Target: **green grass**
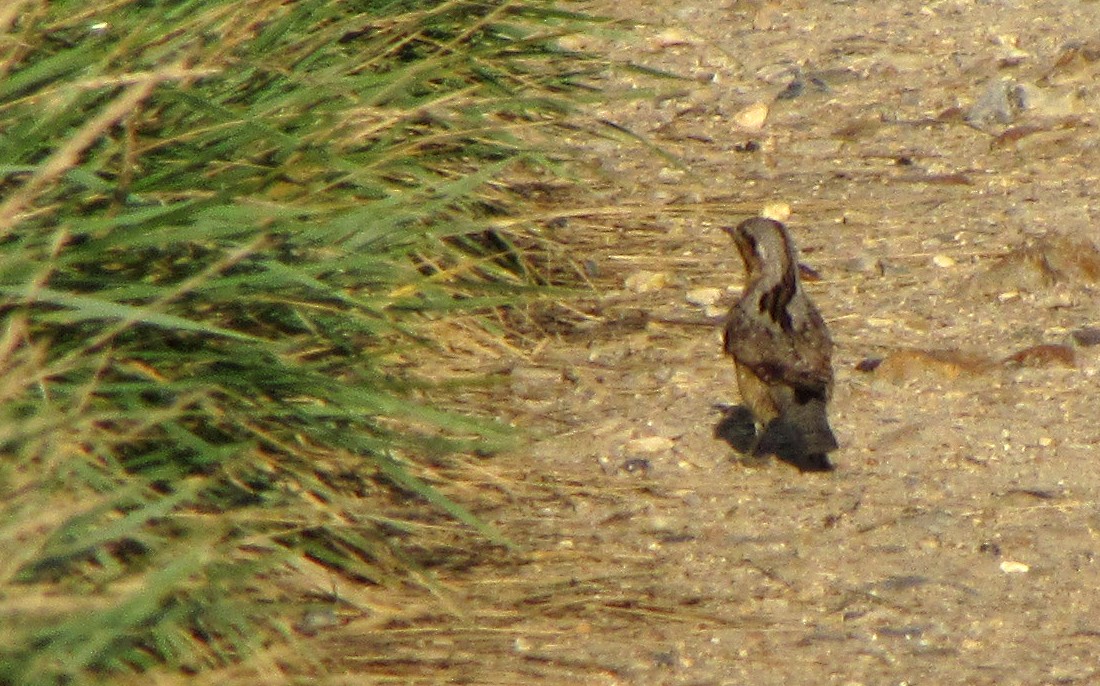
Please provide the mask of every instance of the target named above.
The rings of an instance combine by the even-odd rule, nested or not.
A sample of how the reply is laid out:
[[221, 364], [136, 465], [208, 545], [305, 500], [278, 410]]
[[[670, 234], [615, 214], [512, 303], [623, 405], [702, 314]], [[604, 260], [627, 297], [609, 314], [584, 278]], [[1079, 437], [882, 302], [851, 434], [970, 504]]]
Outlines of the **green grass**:
[[561, 170], [552, 137], [595, 65], [554, 48], [554, 37], [583, 25], [583, 18], [538, 2], [397, 2], [192, 0], [183, 2], [40, 0], [0, 7], [0, 530], [0, 683], [78, 683], [158, 667], [201, 670], [229, 663], [289, 629], [294, 610], [273, 613], [274, 584], [307, 561], [359, 582], [385, 584], [417, 573], [401, 542], [421, 535], [417, 524], [392, 513], [424, 501], [500, 546], [509, 544], [423, 475], [421, 459], [450, 450], [492, 452], [510, 441], [509, 428], [434, 403], [442, 394], [408, 360], [430, 360], [434, 343], [425, 324], [526, 302], [549, 280], [528, 248], [546, 240], [535, 225], [515, 220], [523, 205], [507, 181]]

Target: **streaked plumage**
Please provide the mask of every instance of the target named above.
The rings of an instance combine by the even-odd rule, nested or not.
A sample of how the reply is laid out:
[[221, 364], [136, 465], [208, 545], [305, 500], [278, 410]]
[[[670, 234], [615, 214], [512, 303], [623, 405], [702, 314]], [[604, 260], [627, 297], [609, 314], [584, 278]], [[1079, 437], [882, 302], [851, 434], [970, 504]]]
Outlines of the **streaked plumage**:
[[746, 267], [746, 284], [741, 298], [730, 310], [724, 332], [724, 349], [734, 360], [743, 403], [747, 406], [762, 429], [753, 452], [758, 455], [773, 454], [805, 470], [819, 471], [833, 469], [826, 455], [838, 447], [827, 417], [827, 404], [831, 396], [833, 384], [831, 361], [832, 343], [825, 322], [803, 290], [799, 276], [796, 252], [784, 226], [779, 221], [758, 217], [724, 229], [733, 239]]

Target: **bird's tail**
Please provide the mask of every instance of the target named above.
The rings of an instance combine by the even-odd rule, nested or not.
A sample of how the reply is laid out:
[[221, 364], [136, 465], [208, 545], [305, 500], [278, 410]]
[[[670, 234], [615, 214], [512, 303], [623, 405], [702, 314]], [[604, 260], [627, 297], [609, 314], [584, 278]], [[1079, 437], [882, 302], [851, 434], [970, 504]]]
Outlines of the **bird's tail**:
[[803, 450], [808, 453], [827, 453], [837, 449], [839, 446], [828, 422], [825, 400], [814, 399], [804, 404], [795, 404], [786, 411], [785, 416], [787, 421], [797, 428], [802, 437], [803, 443]]
[[804, 471], [828, 471], [834, 468], [826, 454], [838, 448], [837, 441], [829, 425], [824, 400], [815, 399], [806, 403], [793, 405], [782, 415], [772, 420], [764, 430], [753, 452], [758, 455], [772, 454]]

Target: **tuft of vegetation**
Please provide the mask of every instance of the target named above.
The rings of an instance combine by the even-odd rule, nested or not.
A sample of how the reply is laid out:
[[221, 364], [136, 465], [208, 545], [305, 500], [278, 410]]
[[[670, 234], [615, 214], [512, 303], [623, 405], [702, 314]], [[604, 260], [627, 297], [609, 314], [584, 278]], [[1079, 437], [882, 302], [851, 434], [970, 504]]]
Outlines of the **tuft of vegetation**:
[[497, 544], [508, 544], [425, 476], [421, 459], [453, 450], [490, 452], [508, 443], [509, 428], [444, 405], [412, 361], [430, 359], [432, 322], [523, 302], [547, 282], [539, 261], [523, 248], [542, 241], [535, 226], [511, 219], [523, 203], [506, 180], [556, 170], [552, 137], [597, 65], [555, 47], [555, 39], [587, 19], [532, 1], [185, 0], [181, 2], [13, 0], [0, 7], [0, 546], [0, 684], [79, 683], [163, 666], [194, 672], [235, 661], [257, 645], [292, 630], [296, 599], [280, 581], [317, 569], [365, 583], [385, 584], [417, 572], [402, 547], [421, 530], [405, 513], [409, 502], [428, 502]]

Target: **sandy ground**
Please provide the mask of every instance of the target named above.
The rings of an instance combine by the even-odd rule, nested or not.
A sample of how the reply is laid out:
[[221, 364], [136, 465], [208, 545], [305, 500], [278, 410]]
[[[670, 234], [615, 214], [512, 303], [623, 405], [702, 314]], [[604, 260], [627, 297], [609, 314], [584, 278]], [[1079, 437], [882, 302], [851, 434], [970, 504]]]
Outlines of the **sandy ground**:
[[[511, 378], [497, 396], [504, 416], [541, 436], [525, 449], [470, 466], [484, 483], [485, 515], [526, 549], [520, 555], [480, 549], [435, 572], [459, 619], [440, 609], [404, 626], [362, 620], [321, 636], [329, 682], [515, 684], [1100, 684], [1100, 375], [1098, 291], [1100, 256], [1085, 239], [1100, 240], [1100, 42], [1100, 2], [998, 0], [666, 3], [628, 0], [594, 10], [647, 22], [587, 45], [684, 77], [658, 84], [667, 95], [622, 102], [596, 113], [664, 150], [664, 158], [623, 137], [590, 149], [591, 159], [612, 179], [589, 214], [569, 220], [561, 236], [583, 247], [598, 294], [542, 333], [535, 350], [508, 361]], [[784, 464], [745, 465], [714, 435], [716, 403], [738, 402], [733, 373], [711, 320], [738, 297], [742, 266], [720, 228], [768, 207], [784, 212], [805, 264], [821, 275], [806, 286], [828, 321], [836, 344], [832, 422], [842, 445], [832, 474], [802, 474]]]

